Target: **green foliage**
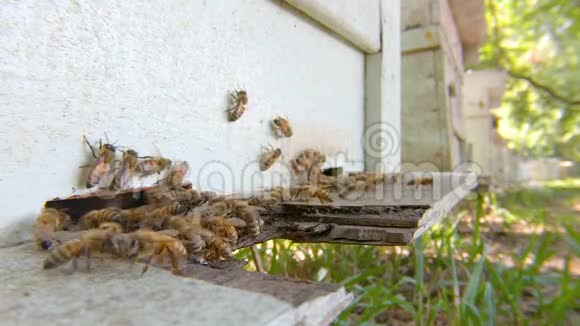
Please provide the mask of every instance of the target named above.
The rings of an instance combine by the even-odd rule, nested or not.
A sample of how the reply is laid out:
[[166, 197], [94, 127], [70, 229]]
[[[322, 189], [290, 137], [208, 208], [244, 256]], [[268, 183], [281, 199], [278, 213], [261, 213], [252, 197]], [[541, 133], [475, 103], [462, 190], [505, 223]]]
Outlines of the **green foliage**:
[[488, 32], [488, 41], [480, 49], [481, 64], [473, 68], [501, 68], [507, 70], [509, 78], [501, 107], [497, 112], [500, 119], [499, 130], [503, 137], [507, 139], [510, 146], [526, 156], [558, 156], [580, 161], [580, 71], [580, 0], [486, 0]]
[[[336, 325], [387, 323], [412, 323], [418, 325], [449, 324], [464, 325], [492, 325], [561, 324], [572, 323], [572, 315], [579, 312], [580, 279], [571, 268], [571, 260], [580, 254], [580, 226], [571, 204], [580, 202], [580, 180], [548, 183], [541, 189], [515, 191], [499, 195], [489, 194], [480, 196], [456, 214], [462, 218], [457, 227], [451, 218], [429, 231], [414, 243], [412, 247], [380, 247], [322, 244], [300, 244], [282, 240], [262, 244], [259, 249], [266, 270], [274, 274], [311, 280], [340, 283], [356, 296], [354, 301], [335, 321]], [[237, 257], [251, 260], [251, 252], [245, 249], [237, 253]], [[492, 229], [490, 219], [503, 221], [500, 229]], [[560, 259], [564, 260], [559, 271], [548, 267]], [[520, 227], [539, 228], [544, 232], [522, 232]]]

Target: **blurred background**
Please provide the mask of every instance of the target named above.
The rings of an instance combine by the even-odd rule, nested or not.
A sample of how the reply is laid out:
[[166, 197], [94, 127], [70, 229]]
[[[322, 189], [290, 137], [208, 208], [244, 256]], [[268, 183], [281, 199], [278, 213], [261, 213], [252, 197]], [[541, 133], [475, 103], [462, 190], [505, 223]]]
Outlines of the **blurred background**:
[[[337, 320], [335, 324], [384, 323], [394, 325], [479, 324], [578, 324], [580, 316], [580, 132], [580, 1], [542, 0], [451, 1], [403, 1], [402, 6], [402, 103], [402, 163], [432, 162], [440, 171], [450, 169], [462, 162], [476, 162], [487, 177], [489, 188], [474, 195], [456, 208], [450, 218], [430, 231], [411, 247], [380, 247], [321, 244], [301, 244], [280, 240], [258, 245], [266, 272], [305, 279], [341, 283], [356, 294], [354, 302]], [[417, 44], [416, 37], [432, 31], [434, 25], [440, 28], [443, 45]], [[446, 98], [429, 124], [417, 118], [417, 111], [428, 114], [433, 107], [425, 104], [436, 100], [438, 95]], [[442, 74], [447, 86], [432, 91], [424, 81], [429, 73]], [[448, 145], [434, 145], [429, 139], [438, 133], [452, 133]], [[454, 126], [440, 125], [433, 121], [441, 115], [447, 116]], [[237, 256], [251, 259], [250, 250], [244, 249]], [[255, 270], [252, 262], [247, 269]]]

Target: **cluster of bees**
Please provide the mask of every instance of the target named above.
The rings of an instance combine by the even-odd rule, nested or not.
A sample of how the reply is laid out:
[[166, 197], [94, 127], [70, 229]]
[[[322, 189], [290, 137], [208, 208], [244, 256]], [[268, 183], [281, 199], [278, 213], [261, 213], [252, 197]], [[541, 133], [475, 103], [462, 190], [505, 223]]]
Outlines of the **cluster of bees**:
[[250, 204], [246, 201], [229, 199], [211, 192], [201, 192], [179, 186], [174, 188], [160, 187], [152, 187], [144, 192], [146, 205], [130, 209], [106, 208], [91, 211], [83, 215], [77, 223], [73, 223], [69, 215], [64, 211], [45, 207], [36, 220], [34, 236], [39, 250], [51, 250], [44, 262], [44, 269], [54, 268], [71, 261], [76, 270], [77, 259], [84, 255], [87, 259], [87, 269], [90, 269], [90, 255], [95, 252], [104, 252], [133, 261], [140, 259], [146, 262], [142, 274], [146, 271], [152, 259], [156, 257], [163, 259], [168, 256], [174, 273], [180, 272], [180, 262], [184, 259], [199, 262], [233, 258], [240, 234], [256, 236], [261, 232], [261, 224], [259, 208]]
[[[261, 233], [263, 223], [259, 213], [287, 201], [309, 201], [316, 198], [323, 204], [332, 203], [331, 193], [336, 193], [340, 198], [356, 191], [367, 191], [379, 184], [394, 180], [398, 176], [372, 173], [356, 173], [345, 176], [327, 176], [322, 173], [321, 167], [327, 158], [315, 149], [304, 150], [290, 163], [295, 176], [306, 175], [307, 182], [290, 188], [276, 187], [249, 198], [230, 198], [211, 192], [197, 191], [184, 186], [184, 181], [189, 169], [187, 161], [175, 162], [163, 157], [140, 156], [132, 149], [120, 150], [123, 154], [120, 161], [115, 159], [116, 151], [122, 147], [100, 142], [97, 152], [85, 138], [86, 142], [95, 160], [90, 164], [86, 182], [87, 187], [113, 193], [134, 189], [134, 180], [153, 174], [165, 174], [154, 187], [147, 188], [144, 192], [145, 205], [129, 209], [111, 207], [91, 211], [85, 214], [75, 224], [65, 210], [45, 207], [36, 220], [34, 236], [38, 249], [50, 251], [44, 262], [44, 269], [52, 269], [72, 261], [73, 269], [77, 269], [77, 260], [84, 256], [90, 270], [90, 256], [95, 253], [107, 253], [133, 262], [139, 259], [146, 261], [142, 273], [146, 272], [152, 260], [169, 258], [173, 272], [180, 273], [183, 259], [194, 262], [209, 262], [232, 258], [241, 236], [257, 237]], [[247, 93], [242, 90], [230, 94], [236, 104], [227, 111], [229, 120], [234, 121], [240, 118], [247, 108], [248, 100]], [[292, 137], [292, 129], [287, 119], [277, 117], [271, 123], [281, 137]], [[260, 165], [262, 171], [269, 169], [281, 155], [281, 149], [270, 149], [263, 155]], [[432, 179], [413, 179], [408, 184], [432, 184]]]

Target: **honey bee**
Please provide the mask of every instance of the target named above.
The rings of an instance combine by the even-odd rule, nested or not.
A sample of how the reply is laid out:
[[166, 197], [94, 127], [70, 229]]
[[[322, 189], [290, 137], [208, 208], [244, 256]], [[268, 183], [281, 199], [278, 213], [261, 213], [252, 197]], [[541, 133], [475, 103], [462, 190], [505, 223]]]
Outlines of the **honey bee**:
[[256, 236], [260, 234], [261, 232], [260, 218], [260, 214], [256, 206], [247, 205], [247, 204], [245, 205], [237, 205], [235, 208], [237, 216], [243, 220], [247, 226], [247, 230], [249, 235]]
[[144, 220], [141, 220], [140, 227], [145, 228], [161, 229], [165, 228], [169, 218], [175, 215], [181, 214], [185, 212], [187, 208], [183, 205], [178, 202], [174, 202], [172, 203], [152, 210], [146, 213]]
[[222, 259], [220, 258], [231, 259], [233, 256], [233, 251], [229, 242], [222, 238], [218, 236], [212, 235], [214, 236], [206, 236], [204, 240], [206, 243], [206, 259], [209, 261], [216, 261]]
[[106, 177], [112, 172], [113, 168], [114, 161], [116, 148], [111, 144], [99, 142], [99, 150], [97, 156], [92, 146], [86, 137], [84, 137], [85, 142], [86, 142], [90, 149], [95, 161], [89, 165], [90, 168], [88, 174], [86, 186], [90, 188], [101, 185], [101, 183], [105, 181]]
[[236, 228], [241, 228], [246, 227], [246, 222], [240, 219], [236, 218], [226, 218], [223, 216], [212, 216], [208, 218], [203, 220], [203, 226], [222, 238], [232, 246], [236, 245], [238, 240], [238, 236]]
[[250, 205], [266, 207], [274, 205], [280, 202], [271, 196], [264, 194], [261, 195], [252, 196], [248, 201], [249, 206]]
[[208, 201], [209, 205], [210, 212], [214, 215], [227, 215], [231, 214], [234, 210], [234, 206], [241, 204], [236, 202], [238, 201], [233, 199], [228, 199], [224, 196], [218, 196]]
[[180, 187], [184, 180], [189, 170], [189, 164], [185, 161], [181, 162], [178, 162], [173, 165], [166, 180], [166, 184], [169, 188], [173, 188]]
[[167, 188], [163, 186], [158, 186], [147, 189], [144, 193], [144, 197], [147, 204], [154, 205], [165, 205], [176, 201], [180, 201], [189, 200], [191, 195], [187, 190], [183, 190], [179, 189], [173, 190]]
[[49, 256], [45, 260], [43, 264], [43, 269], [50, 269], [55, 268], [73, 259], [73, 267], [75, 271], [77, 268], [77, 258], [81, 256], [86, 250], [85, 245], [82, 240], [78, 239], [73, 239], [63, 244], [51, 252]]
[[199, 206], [216, 196], [215, 193], [207, 191], [199, 192], [192, 189], [185, 189], [178, 187], [172, 190], [164, 187], [156, 187], [145, 191], [145, 201], [150, 204], [161, 205], [174, 202], [178, 202], [188, 208]]
[[339, 185], [340, 190], [339, 195], [342, 198], [346, 198], [350, 194], [354, 192], [365, 192], [370, 190], [371, 188], [387, 182], [394, 182], [395, 178], [381, 173], [356, 172], [354, 173], [350, 173], [345, 182]]
[[320, 181], [320, 177], [322, 174], [322, 172], [319, 165], [317, 166], [313, 166], [308, 172], [307, 180], [311, 183], [317, 183]]
[[345, 198], [350, 194], [354, 192], [365, 191], [366, 191], [368, 187], [367, 183], [363, 180], [357, 180], [354, 176], [353, 178], [352, 176], [347, 179], [346, 184], [342, 185], [341, 186], [339, 194], [339, 197], [344, 198]]
[[93, 251], [107, 251], [111, 250], [118, 251], [118, 247], [115, 236], [118, 232], [102, 229], [94, 229], [82, 232], [79, 239], [74, 239], [64, 243], [51, 252], [49, 256], [45, 260], [43, 266], [44, 269], [51, 269], [62, 265], [72, 260], [73, 264], [73, 269], [77, 270], [77, 259], [84, 254], [87, 260], [87, 270], [90, 270], [90, 256]]
[[363, 184], [366, 184], [365, 191], [368, 191], [372, 186], [376, 186], [384, 183], [388, 180], [387, 175], [380, 173], [366, 173], [363, 172], [359, 173], [349, 175], [352, 177], [357, 181], [361, 181], [365, 183]]
[[341, 184], [341, 181], [338, 176], [329, 176], [322, 174], [321, 173], [316, 181], [317, 184], [329, 189], [338, 190]]
[[288, 120], [284, 118], [280, 117], [276, 117], [273, 121], [273, 125], [274, 129], [278, 132], [278, 134], [283, 136], [286, 137], [290, 137], [293, 135], [293, 131]]
[[123, 231], [123, 227], [120, 223], [116, 222], [105, 222], [99, 225], [99, 229], [104, 230], [110, 231], [114, 233], [122, 233]]
[[135, 169], [142, 177], [144, 177], [152, 174], [159, 173], [164, 170], [172, 164], [171, 160], [161, 157], [157, 157], [145, 156], [143, 160], [138, 163]]
[[147, 230], [138, 230], [127, 235], [132, 241], [130, 241], [130, 247], [128, 251], [129, 258], [136, 259], [139, 252], [145, 248], [148, 247], [152, 249], [152, 254], [146, 259], [146, 263], [141, 274], [142, 275], [147, 271], [151, 262], [154, 257], [164, 257], [166, 254], [170, 259], [172, 269], [174, 273], [180, 273], [179, 258], [187, 255], [186, 249], [181, 241], [165, 234]]
[[98, 228], [102, 223], [109, 222], [124, 222], [124, 219], [120, 209], [114, 208], [103, 208], [105, 209], [94, 210], [87, 213], [80, 218], [80, 222], [81, 228], [86, 229]]
[[291, 195], [289, 190], [283, 187], [275, 187], [270, 190], [270, 193], [271, 197], [281, 202], [287, 201], [291, 199]]
[[247, 92], [243, 90], [239, 90], [234, 92], [230, 92], [229, 94], [232, 98], [234, 102], [234, 106], [227, 110], [228, 114], [228, 120], [232, 122], [238, 120], [244, 113], [247, 110], [248, 100]]
[[133, 178], [136, 174], [136, 170], [138, 163], [138, 154], [136, 151], [129, 149], [123, 153], [120, 171], [115, 175], [110, 189], [117, 190], [123, 190], [131, 188], [131, 182]]
[[123, 219], [128, 228], [133, 228], [143, 221], [146, 217], [148, 212], [153, 210], [158, 206], [154, 205], [144, 205], [139, 207], [128, 209], [121, 210], [122, 221]]
[[428, 187], [432, 187], [433, 185], [433, 178], [432, 176], [428, 176], [424, 177], [417, 176], [407, 182], [407, 185], [413, 186], [413, 185], [419, 188], [421, 188], [423, 186]]
[[200, 253], [205, 246], [205, 243], [202, 238], [202, 235], [207, 235], [208, 230], [201, 227], [200, 221], [200, 217], [193, 218], [189, 218], [184, 216], [178, 215], [179, 216], [174, 216], [169, 219], [169, 228], [173, 229], [177, 231], [180, 236], [188, 242], [184, 243], [189, 252], [195, 254]]
[[269, 207], [291, 199], [291, 196], [288, 190], [281, 187], [275, 187], [261, 194], [252, 197], [248, 199], [248, 204], [254, 206]]
[[46, 250], [53, 246], [56, 239], [55, 235], [56, 231], [65, 229], [71, 224], [70, 216], [63, 212], [53, 208], [44, 208], [39, 216], [37, 217], [35, 226], [34, 235], [35, 240], [39, 248]]
[[269, 169], [280, 157], [282, 153], [281, 149], [279, 148], [273, 149], [272, 147], [272, 149], [265, 151], [262, 155], [260, 163], [260, 169], [261, 171], [265, 171]]
[[178, 202], [174, 202], [174, 203], [164, 206], [155, 209], [146, 214], [148, 216], [167, 217], [175, 215], [184, 213], [185, 211], [185, 207]]
[[320, 186], [310, 185], [302, 185], [304, 186], [299, 186], [292, 188], [291, 193], [293, 194], [293, 198], [300, 199], [308, 201], [309, 199], [314, 197], [318, 198], [321, 204], [331, 203], [334, 201], [330, 197], [328, 193], [324, 188]]
[[323, 154], [316, 150], [312, 149], [307, 149], [300, 153], [291, 163], [292, 168], [295, 174], [299, 174], [301, 172], [308, 172], [312, 169], [320, 169], [320, 166], [325, 162], [326, 158]]

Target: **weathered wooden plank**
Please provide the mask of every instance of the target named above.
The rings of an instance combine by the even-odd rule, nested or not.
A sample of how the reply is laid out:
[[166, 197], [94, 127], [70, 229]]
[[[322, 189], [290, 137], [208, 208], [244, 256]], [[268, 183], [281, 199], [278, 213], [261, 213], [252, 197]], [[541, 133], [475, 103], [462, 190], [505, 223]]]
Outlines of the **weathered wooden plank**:
[[265, 223], [263, 231], [259, 236], [255, 237], [242, 236], [239, 240], [237, 248], [247, 247], [252, 245], [274, 239], [286, 239], [298, 242], [323, 243], [360, 244], [375, 245], [407, 245], [411, 243], [413, 235], [418, 228], [376, 227], [338, 224], [330, 223], [302, 222], [287, 222], [279, 221], [273, 222]]
[[[55, 198], [44, 203], [45, 208], [65, 209], [73, 221], [77, 221], [81, 216], [90, 211], [109, 207], [113, 207], [123, 209], [135, 208], [146, 204], [144, 192], [154, 187], [144, 187], [127, 191], [115, 193], [104, 190], [82, 195], [76, 195], [65, 198]], [[181, 186], [187, 189], [191, 189], [191, 183], [185, 183]]]
[[455, 206], [474, 189], [477, 187], [477, 177], [473, 175], [473, 179], [466, 178], [466, 179], [444, 195], [441, 199], [434, 203], [433, 207], [426, 212], [419, 222], [419, 228], [414, 232], [413, 239], [418, 238], [434, 225], [438, 223], [451, 212], [451, 209]]
[[103, 208], [112, 207], [124, 209], [133, 208], [145, 205], [143, 190], [137, 190], [135, 191], [127, 192], [116, 194], [104, 193], [101, 195], [96, 195], [74, 196], [62, 199], [60, 198], [55, 198], [45, 202], [44, 207], [49, 208], [64, 209], [71, 217], [72, 221], [77, 221], [81, 216], [90, 211]]
[[314, 205], [307, 205], [303, 203], [284, 203], [283, 215], [290, 221], [330, 223], [366, 226], [391, 227], [413, 228], [418, 226], [418, 222], [422, 215], [430, 206], [423, 205], [413, 206], [378, 206], [380, 205], [356, 206], [352, 205], [346, 206], [342, 206], [334, 205], [330, 206]]
[[[284, 202], [262, 210], [261, 214], [264, 224], [260, 235], [250, 237], [244, 234], [240, 237], [237, 248], [245, 247], [273, 239], [288, 239], [300, 242], [319, 242], [382, 245], [407, 245], [447, 215], [453, 207], [472, 189], [477, 185], [477, 180], [469, 180], [467, 174], [447, 173], [408, 173], [403, 176], [398, 183], [386, 183], [369, 192], [351, 194], [345, 198], [341, 198], [335, 194], [331, 195], [334, 201], [329, 204], [321, 204], [313, 200], [309, 203], [301, 202]], [[92, 199], [88, 197], [75, 197], [67, 200], [47, 202], [47, 207], [66, 208], [76, 214], [81, 209], [88, 210], [82, 202], [94, 200], [104, 204], [105, 208], [121, 203], [124, 207], [134, 207], [142, 203], [142, 188], [134, 194], [128, 193], [120, 194], [121, 198], [109, 197]], [[408, 181], [420, 176], [432, 178], [432, 183], [427, 186], [411, 186]], [[90, 209], [100, 208], [90, 205]]]

